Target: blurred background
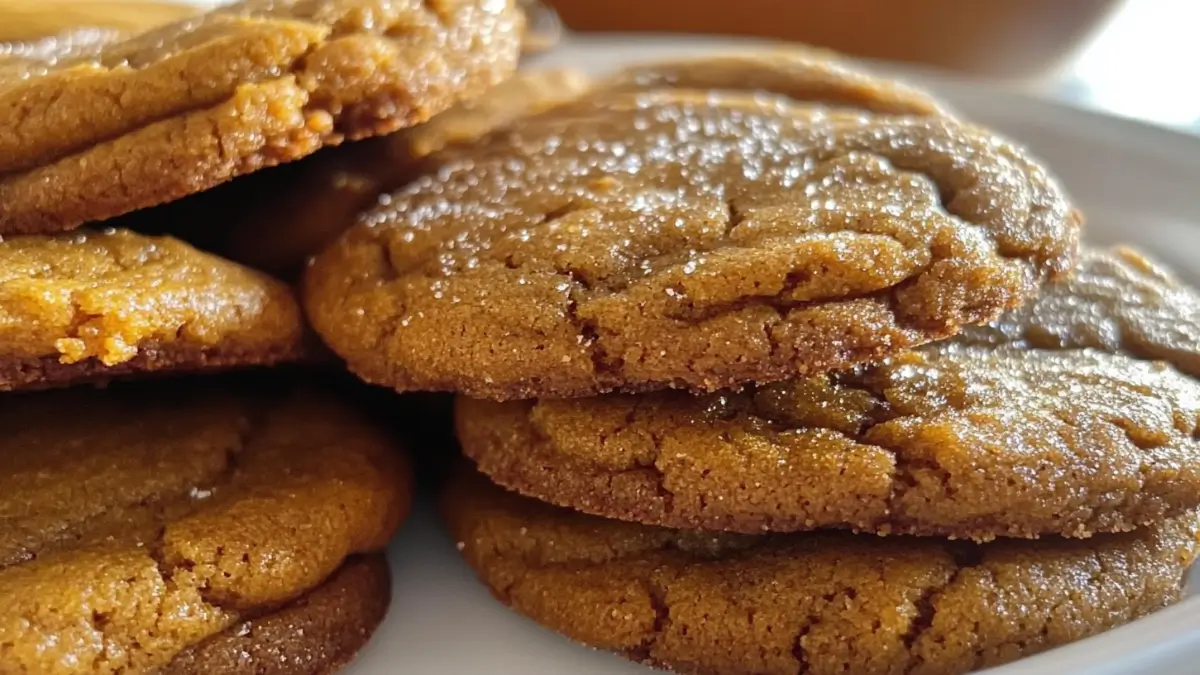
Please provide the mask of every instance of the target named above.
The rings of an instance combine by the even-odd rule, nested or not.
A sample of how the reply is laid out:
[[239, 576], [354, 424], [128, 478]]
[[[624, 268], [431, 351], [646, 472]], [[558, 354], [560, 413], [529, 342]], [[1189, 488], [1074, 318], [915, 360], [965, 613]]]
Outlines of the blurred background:
[[[711, 34], [805, 41], [866, 58], [901, 62], [914, 67], [943, 71], [1110, 112], [1200, 133], [1200, 92], [1194, 67], [1200, 62], [1200, 3], [1195, 0], [548, 0], [572, 31]], [[76, 24], [133, 31], [184, 16], [216, 0], [0, 0], [0, 41], [34, 39]]]

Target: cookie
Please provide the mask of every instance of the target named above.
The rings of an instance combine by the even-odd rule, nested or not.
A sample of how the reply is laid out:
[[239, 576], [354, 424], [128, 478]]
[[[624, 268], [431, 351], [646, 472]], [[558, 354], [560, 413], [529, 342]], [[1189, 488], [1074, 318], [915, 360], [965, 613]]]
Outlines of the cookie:
[[1046, 288], [1034, 301], [990, 324], [965, 328], [959, 340], [981, 344], [1015, 344], [1041, 348], [1093, 348], [1115, 353], [1126, 353], [1140, 358], [1166, 361], [1183, 372], [1200, 378], [1200, 292], [1182, 283], [1173, 272], [1137, 250], [1125, 246], [1108, 249], [1083, 249], [1075, 273], [1069, 278]]
[[669, 527], [757, 532], [842, 527], [883, 534], [902, 533], [984, 539], [996, 536], [1034, 537], [1050, 533], [1076, 537], [1131, 529], [1200, 507], [1200, 383], [1164, 365], [1096, 351], [977, 347], [941, 343], [864, 368], [698, 397], [682, 392], [497, 403], [460, 397], [457, 404], [458, 437], [466, 455], [496, 482], [540, 499], [598, 515]]
[[[408, 472], [391, 438], [336, 401], [311, 392], [263, 390], [210, 383], [183, 382], [175, 386], [118, 386], [104, 392], [82, 389], [7, 397], [0, 413], [0, 659], [9, 671], [50, 675], [155, 672], [187, 649], [278, 610], [322, 585], [353, 555], [381, 551], [408, 510], [411, 490]], [[374, 623], [371, 614], [348, 609], [347, 622]]]
[[[1195, 374], [1200, 299], [1168, 271], [1130, 249], [1084, 250], [1074, 276], [1046, 287], [1033, 302], [984, 326], [969, 327], [952, 343], [939, 343], [875, 366], [698, 398], [678, 393], [496, 403], [462, 398], [458, 402], [458, 436], [465, 451], [492, 480], [530, 496], [597, 515], [668, 527], [759, 532], [835, 527], [987, 539], [997, 535], [1030, 537], [1048, 533], [1076, 536], [1130, 529], [1197, 506], [1200, 493], [1200, 384], [1174, 368]], [[1137, 359], [1163, 360], [1176, 368]]]
[[388, 563], [381, 553], [349, 559], [328, 581], [280, 610], [243, 622], [224, 632], [186, 649], [159, 671], [157, 675], [207, 675], [214, 672], [223, 675], [325, 675], [334, 672], [351, 661], [371, 636], [386, 614], [391, 593]]
[[147, 237], [122, 230], [84, 231], [64, 235], [13, 237], [0, 241], [0, 390], [58, 386], [153, 371], [190, 371], [262, 365], [298, 360], [305, 355], [306, 335], [303, 320], [291, 289], [275, 279], [197, 250], [172, 238]]
[[172, 234], [231, 259], [286, 278], [297, 278], [307, 258], [332, 242], [364, 210], [375, 204], [379, 194], [399, 187], [418, 170], [420, 159], [452, 143], [465, 142], [524, 115], [539, 111], [580, 95], [588, 85], [588, 79], [576, 70], [525, 71], [500, 84], [473, 101], [455, 107], [418, 126], [394, 134], [325, 150], [306, 160], [258, 173], [183, 201], [131, 215], [127, 225], [139, 230]]
[[512, 73], [519, 55], [523, 16], [511, 0], [473, 0], [438, 6], [370, 0], [245, 0], [102, 47], [98, 53], [70, 59], [51, 52], [42, 59], [0, 63], [0, 234], [54, 232], [198, 193], [239, 175], [308, 155], [325, 145], [387, 133], [420, 122], [466, 98], [474, 97]]
[[307, 313], [319, 335], [362, 379], [401, 390], [451, 390], [481, 398], [575, 397], [614, 390], [637, 392], [671, 387], [707, 391], [874, 361], [987, 321], [1027, 300], [1041, 283], [1071, 269], [1080, 225], [1059, 185], [1022, 150], [991, 134], [945, 117], [890, 116], [790, 104], [778, 97], [668, 88], [626, 95], [608, 92], [543, 113], [432, 159], [436, 165], [367, 213], [307, 269], [304, 296]]
[[1131, 533], [1098, 536], [1089, 540], [1000, 541], [984, 544], [906, 537], [873, 537], [840, 533], [747, 536], [677, 531], [605, 520], [563, 510], [508, 494], [474, 476], [455, 483], [444, 498], [449, 526], [465, 558], [497, 598], [520, 613], [578, 642], [681, 673], [736, 675], [823, 675], [831, 673], [953, 675], [999, 664], [1098, 633], [1167, 606], [1181, 597], [1184, 572], [1196, 556], [1197, 518], [1192, 515]]

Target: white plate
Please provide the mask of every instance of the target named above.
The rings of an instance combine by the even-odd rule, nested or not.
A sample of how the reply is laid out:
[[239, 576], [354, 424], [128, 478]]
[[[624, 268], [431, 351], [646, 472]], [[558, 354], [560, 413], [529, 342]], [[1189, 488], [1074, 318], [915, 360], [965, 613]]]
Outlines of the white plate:
[[[965, 83], [920, 77], [966, 114], [1027, 144], [1055, 170], [1089, 218], [1088, 239], [1097, 243], [1132, 242], [1175, 264], [1181, 273], [1200, 283], [1200, 137], [1193, 137]], [[348, 675], [447, 675], [461, 673], [496, 673], [502, 675], [645, 675], [654, 672], [613, 656], [582, 648], [516, 615], [492, 599], [457, 555], [453, 541], [439, 528], [429, 508], [423, 505], [393, 544], [394, 602], [390, 615]], [[992, 675], [1189, 675], [1200, 671], [1200, 596], [1123, 628], [988, 672]], [[540, 65], [568, 65], [602, 72], [633, 60], [728, 50], [735, 42], [690, 38], [608, 38], [579, 39], [541, 61]]]

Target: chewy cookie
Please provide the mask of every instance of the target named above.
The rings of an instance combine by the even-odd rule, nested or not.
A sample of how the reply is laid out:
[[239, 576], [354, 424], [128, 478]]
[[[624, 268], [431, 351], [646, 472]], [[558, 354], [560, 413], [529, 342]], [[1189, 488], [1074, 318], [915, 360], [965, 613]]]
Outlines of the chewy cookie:
[[194, 249], [171, 238], [143, 236], [122, 230], [84, 231], [64, 235], [16, 237], [0, 240], [0, 390], [53, 387], [85, 381], [104, 381], [115, 376], [150, 371], [188, 371], [270, 364], [300, 359], [305, 350], [305, 330], [299, 307], [288, 286], [267, 276]]
[[78, 55], [50, 51], [35, 58], [0, 59], [0, 234], [54, 232], [200, 192], [239, 175], [308, 155], [323, 146], [385, 133], [416, 124], [466, 98], [474, 97], [512, 73], [519, 55], [523, 15], [511, 0], [471, 0], [433, 5], [370, 0], [245, 0]]
[[1127, 247], [1116, 247], [1111, 249], [1083, 249], [1074, 275], [1060, 282], [1046, 287], [1041, 295], [1024, 307], [1009, 313], [993, 323], [965, 328], [959, 340], [981, 344], [1000, 344], [1013, 343], [1038, 348], [1092, 348], [1114, 353], [1127, 353], [1139, 358], [1166, 361], [1184, 373], [1200, 378], [1200, 293], [1179, 281], [1172, 272], [1140, 252]]
[[[324, 652], [342, 662], [361, 644], [384, 610], [366, 595], [385, 591], [379, 569], [364, 569], [351, 557], [381, 551], [408, 510], [411, 491], [407, 468], [390, 438], [335, 401], [307, 392], [238, 390], [187, 381], [177, 386], [118, 386], [104, 392], [82, 389], [8, 397], [0, 413], [0, 661], [8, 672], [51, 675], [156, 672], [180, 656], [200, 665], [215, 663], [234, 639], [266, 656], [271, 650], [261, 641], [280, 631], [275, 622], [305, 619], [317, 630], [306, 638], [293, 631], [288, 644], [274, 644], [278, 654]], [[325, 603], [323, 617], [303, 608]]]
[[1135, 360], [1131, 354], [1196, 368], [1199, 303], [1193, 291], [1131, 249], [1085, 250], [1075, 276], [1046, 287], [1038, 299], [986, 326], [967, 328], [959, 338], [860, 369], [696, 398], [679, 393], [499, 403], [459, 398], [457, 424], [463, 450], [497, 483], [540, 499], [598, 515], [662, 526], [747, 532], [804, 530], [828, 526], [981, 539], [1053, 533], [1074, 536], [1131, 529], [1200, 505], [1200, 383], [1166, 365]]
[[460, 397], [457, 404], [458, 436], [464, 450], [494, 481], [539, 499], [607, 517], [672, 527], [748, 532], [805, 530], [834, 526], [884, 534], [903, 533], [983, 539], [1001, 536], [1035, 537], [1048, 532], [1083, 538], [1097, 532], [1126, 531], [1198, 507], [1200, 498], [1200, 383], [1164, 365], [1096, 351], [971, 347], [944, 342], [863, 369], [696, 397], [680, 392], [498, 403]]
[[889, 116], [789, 104], [781, 98], [678, 89], [622, 94], [609, 92], [543, 113], [432, 159], [436, 166], [389, 196], [317, 258], [306, 274], [304, 300], [315, 329], [360, 378], [401, 390], [449, 390], [491, 399], [580, 396], [612, 390], [643, 391], [672, 387], [706, 391], [870, 362], [988, 320], [1028, 299], [1042, 282], [1066, 272], [1074, 261], [1079, 222], [1053, 178], [1018, 148], [985, 132], [944, 117]]
[[326, 675], [349, 663], [366, 643], [386, 615], [390, 598], [390, 573], [386, 559], [381, 553], [351, 558], [325, 583], [285, 607], [261, 617], [248, 620], [183, 651], [157, 673], [164, 675]]
[[750, 536], [677, 531], [605, 520], [562, 510], [507, 493], [475, 476], [465, 476], [452, 485], [445, 499], [446, 518], [464, 556], [499, 600], [526, 616], [581, 643], [681, 673], [736, 675], [824, 675], [832, 673], [954, 675], [1005, 662], [1113, 628], [1175, 602], [1182, 592], [1183, 574], [1196, 556], [1197, 518], [1192, 515], [1133, 532], [1083, 540], [1001, 541], [983, 544], [908, 537], [872, 537], [842, 533]]

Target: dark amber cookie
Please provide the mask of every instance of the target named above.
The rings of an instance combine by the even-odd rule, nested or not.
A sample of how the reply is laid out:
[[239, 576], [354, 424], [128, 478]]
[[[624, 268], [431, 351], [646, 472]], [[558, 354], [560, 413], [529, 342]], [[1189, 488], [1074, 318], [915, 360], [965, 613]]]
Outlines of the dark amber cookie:
[[1042, 281], [1066, 272], [1074, 260], [1079, 223], [1056, 182], [1020, 149], [978, 128], [945, 117], [893, 116], [790, 104], [787, 98], [680, 88], [621, 94], [607, 91], [521, 121], [478, 142], [431, 158], [435, 165], [369, 212], [308, 268], [304, 300], [315, 329], [360, 378], [401, 390], [450, 390], [493, 399], [578, 396], [611, 390], [642, 391], [673, 387], [704, 391], [870, 362], [991, 319], [1030, 298]]
[[82, 389], [7, 397], [0, 411], [0, 657], [6, 672], [52, 675], [155, 672], [187, 649], [279, 609], [319, 587], [353, 555], [381, 551], [408, 510], [411, 493], [409, 472], [391, 438], [336, 401], [315, 394], [231, 389], [185, 381], [177, 386], [118, 386], [104, 392]]
[[284, 607], [258, 618], [250, 619], [183, 651], [156, 674], [164, 675], [327, 675], [348, 664], [366, 643], [387, 613], [391, 593], [388, 563], [381, 553], [350, 559], [325, 583]]
[[1039, 348], [1093, 348], [1115, 353], [1127, 353], [1139, 358], [1166, 361], [1186, 373], [1200, 378], [1200, 292], [1181, 282], [1174, 273], [1139, 251], [1126, 247], [1117, 247], [1110, 249], [1084, 249], [1072, 277], [1047, 287], [1034, 301], [988, 325], [969, 327], [962, 332], [961, 341], [982, 344], [1014, 343]]
[[512, 73], [519, 55], [523, 15], [511, 0], [473, 0], [439, 5], [355, 0], [245, 0], [79, 55], [51, 51], [38, 58], [0, 59], [0, 234], [54, 232], [200, 192], [239, 175], [308, 155], [324, 145], [386, 133], [420, 122], [466, 98], [474, 97]]
[[999, 541], [985, 544], [899, 536], [883, 538], [839, 533], [748, 536], [677, 531], [611, 521], [562, 510], [505, 492], [469, 475], [451, 487], [444, 500], [448, 523], [465, 558], [499, 600], [534, 620], [581, 643], [681, 673], [736, 675], [894, 675], [957, 675], [1009, 661], [1113, 628], [1175, 602], [1181, 596], [1184, 573], [1196, 556], [1197, 518], [1191, 515], [1132, 533], [1098, 536], [1088, 540]]
[[301, 359], [306, 352], [305, 325], [292, 291], [280, 281], [197, 250], [172, 238], [141, 236], [121, 229], [99, 232], [83, 231], [57, 236], [20, 236], [0, 240], [0, 390], [53, 387], [87, 381], [104, 381], [117, 376], [156, 371], [191, 371], [273, 364]]

